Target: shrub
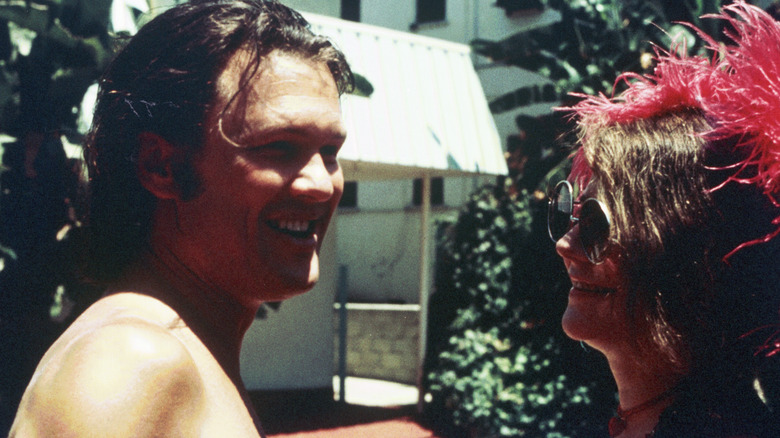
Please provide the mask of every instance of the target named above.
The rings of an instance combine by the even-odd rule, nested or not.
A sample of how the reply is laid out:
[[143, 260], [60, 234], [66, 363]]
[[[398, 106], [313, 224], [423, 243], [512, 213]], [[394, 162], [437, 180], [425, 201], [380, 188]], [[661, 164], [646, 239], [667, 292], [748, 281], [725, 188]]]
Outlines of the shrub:
[[506, 179], [493, 186], [484, 187], [472, 196], [455, 222], [440, 224], [436, 291], [431, 299], [429, 343], [426, 387], [431, 398], [425, 409], [428, 419], [448, 436], [495, 437], [513, 436], [586, 437], [606, 435], [606, 423], [614, 406], [614, 388], [603, 358], [595, 352], [588, 352], [563, 334], [559, 325], [569, 285], [567, 276], [546, 234], [546, 201], [540, 196], [513, 190], [511, 180]]

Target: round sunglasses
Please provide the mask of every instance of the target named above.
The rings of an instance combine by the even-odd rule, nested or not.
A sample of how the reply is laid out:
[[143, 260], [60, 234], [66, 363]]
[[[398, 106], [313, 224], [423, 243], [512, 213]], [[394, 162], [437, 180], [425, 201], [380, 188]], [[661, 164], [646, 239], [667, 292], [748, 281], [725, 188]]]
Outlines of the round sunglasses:
[[[579, 224], [579, 235], [580, 243], [590, 263], [598, 264], [602, 263], [609, 241], [611, 222], [610, 216], [604, 204], [594, 198], [589, 198], [583, 201], [574, 201], [572, 184], [564, 180], [556, 185], [548, 206], [548, 231], [552, 241], [556, 242], [566, 234], [575, 224]], [[579, 205], [578, 216], [574, 215], [574, 205]]]

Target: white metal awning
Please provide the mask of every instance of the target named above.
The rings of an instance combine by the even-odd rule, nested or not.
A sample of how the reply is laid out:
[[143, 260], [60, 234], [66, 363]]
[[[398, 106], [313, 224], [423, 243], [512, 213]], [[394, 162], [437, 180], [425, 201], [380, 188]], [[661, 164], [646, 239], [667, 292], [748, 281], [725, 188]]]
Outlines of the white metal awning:
[[347, 180], [411, 178], [423, 175], [438, 176], [473, 174], [504, 175], [507, 170], [501, 142], [481, 85], [473, 66], [469, 46], [379, 27], [312, 14], [305, 14], [314, 32], [328, 36], [345, 53], [353, 71], [366, 77], [375, 89], [370, 98], [348, 95], [343, 98], [343, 110], [349, 136], [339, 156]]

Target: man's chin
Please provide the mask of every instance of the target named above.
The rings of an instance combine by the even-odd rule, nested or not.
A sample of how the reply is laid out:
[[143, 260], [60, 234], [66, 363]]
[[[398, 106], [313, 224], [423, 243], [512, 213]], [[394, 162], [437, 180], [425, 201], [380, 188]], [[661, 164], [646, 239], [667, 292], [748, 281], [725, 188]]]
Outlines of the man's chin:
[[318, 279], [311, 279], [307, 281], [288, 281], [273, 290], [268, 291], [269, 298], [264, 299], [264, 301], [283, 301], [309, 292], [316, 286]]
[[285, 299], [291, 298], [308, 293], [313, 289], [317, 282], [313, 282], [303, 286], [289, 290], [287, 294]]

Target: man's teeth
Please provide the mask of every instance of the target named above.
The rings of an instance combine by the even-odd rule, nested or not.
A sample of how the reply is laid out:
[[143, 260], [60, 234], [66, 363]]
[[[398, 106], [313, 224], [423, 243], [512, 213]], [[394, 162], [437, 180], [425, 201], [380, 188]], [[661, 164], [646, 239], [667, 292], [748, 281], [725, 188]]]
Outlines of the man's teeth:
[[280, 225], [282, 229], [299, 232], [307, 230], [309, 225], [308, 221], [281, 221]]
[[311, 221], [295, 220], [280, 220], [272, 223], [274, 227], [278, 228], [279, 230], [299, 233], [308, 231], [312, 223]]

